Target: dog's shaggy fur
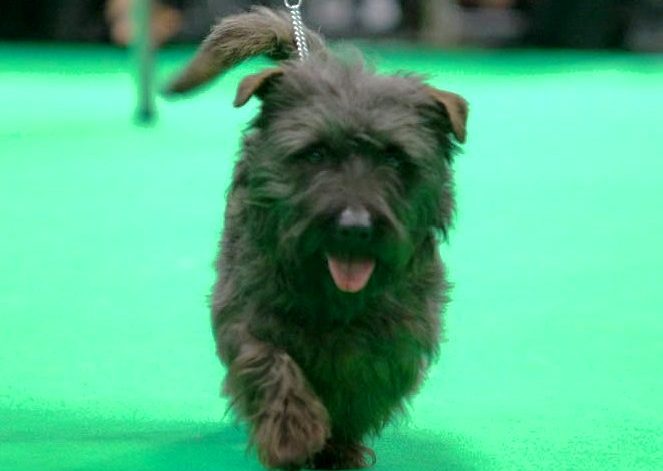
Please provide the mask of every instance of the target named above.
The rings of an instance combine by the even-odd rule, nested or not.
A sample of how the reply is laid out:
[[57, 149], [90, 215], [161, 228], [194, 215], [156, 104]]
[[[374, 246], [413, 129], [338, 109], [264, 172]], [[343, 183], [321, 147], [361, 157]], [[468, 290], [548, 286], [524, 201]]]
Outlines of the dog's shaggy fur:
[[[219, 356], [228, 369], [224, 387], [236, 413], [250, 424], [251, 441], [265, 467], [294, 469], [301, 467], [341, 469], [367, 466], [375, 455], [362, 444], [365, 436], [378, 433], [403, 407], [405, 401], [415, 392], [438, 349], [447, 285], [437, 246], [449, 229], [453, 210], [452, 159], [456, 141], [464, 142], [467, 105], [461, 97], [426, 86], [421, 79], [410, 75], [380, 76], [360, 64], [343, 62], [327, 51], [319, 37], [308, 33], [315, 53], [306, 61], [285, 60], [280, 66], [246, 78], [239, 87], [235, 105], [242, 106], [252, 95], [262, 99], [262, 109], [247, 131], [229, 193], [212, 309]], [[199, 85], [247, 57], [263, 52], [281, 59], [294, 51], [288, 18], [265, 8], [223, 20], [207, 39], [187, 70], [170, 85], [169, 92], [180, 93]]]

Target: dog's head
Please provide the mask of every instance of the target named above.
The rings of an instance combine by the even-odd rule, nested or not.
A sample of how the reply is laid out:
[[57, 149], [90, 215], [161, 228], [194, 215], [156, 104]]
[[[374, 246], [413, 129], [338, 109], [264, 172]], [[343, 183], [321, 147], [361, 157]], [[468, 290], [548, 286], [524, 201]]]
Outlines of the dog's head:
[[353, 293], [378, 289], [403, 276], [418, 247], [430, 239], [435, 231], [447, 235], [453, 209], [451, 163], [456, 141], [464, 142], [467, 105], [459, 96], [431, 88], [414, 76], [380, 76], [362, 66], [327, 57], [300, 63], [290, 63], [246, 78], [240, 86], [235, 103], [241, 107], [252, 95], [262, 99], [262, 107], [247, 136], [242, 164], [247, 192], [247, 202], [259, 209], [258, 240], [276, 254], [284, 270], [291, 271], [289, 279], [299, 278], [298, 283], [316, 283], [316, 277], [326, 279], [340, 292]]
[[[234, 185], [247, 211], [246, 229], [255, 243], [271, 258], [288, 287], [302, 294], [323, 292], [333, 297], [367, 297], [403, 279], [422, 245], [434, 243], [436, 233], [445, 237], [450, 225], [453, 206], [451, 165], [456, 143], [464, 142], [468, 105], [460, 96], [427, 86], [420, 78], [410, 75], [382, 76], [359, 63], [339, 60], [324, 49], [304, 62], [290, 61], [244, 79], [238, 89], [234, 105], [242, 106], [253, 96], [261, 100], [261, 110], [247, 132], [243, 154], [238, 163]], [[194, 61], [192, 68], [175, 82], [173, 90], [197, 74], [205, 80], [212, 75]], [[236, 52], [229, 62], [236, 63], [241, 54]]]

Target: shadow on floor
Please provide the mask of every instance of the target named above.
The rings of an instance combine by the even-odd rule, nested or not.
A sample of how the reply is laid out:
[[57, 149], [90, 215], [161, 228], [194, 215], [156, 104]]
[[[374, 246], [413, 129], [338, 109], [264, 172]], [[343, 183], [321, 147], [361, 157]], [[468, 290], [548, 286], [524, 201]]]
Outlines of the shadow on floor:
[[[185, 438], [180, 435], [179, 439], [167, 443], [155, 436], [152, 444], [133, 453], [118, 453], [108, 459], [89, 463], [81, 467], [76, 467], [74, 471], [259, 471], [263, 469], [258, 462], [254, 454], [245, 452], [246, 436], [242, 428], [222, 425], [215, 432], [208, 431]], [[375, 469], [381, 471], [474, 471], [479, 469], [477, 463], [483, 461], [463, 440], [441, 432], [438, 436], [428, 432], [394, 429], [390, 429], [373, 444], [379, 459]]]
[[478, 463], [486, 463], [485, 458], [463, 438], [442, 430], [437, 433], [401, 428], [390, 428], [374, 444], [378, 459], [376, 470], [383, 471], [478, 471], [485, 468], [480, 467]]
[[[6, 417], [5, 428], [0, 427], [0, 469], [15, 471], [262, 471], [254, 453], [246, 453], [247, 436], [242, 426], [211, 422], [176, 422], [115, 420], [87, 417], [81, 414], [46, 411], [0, 411], [0, 417]], [[477, 451], [475, 445], [463, 437], [442, 429], [435, 431], [414, 430], [403, 423], [389, 428], [372, 445], [377, 454], [376, 471], [476, 471], [487, 469], [487, 456]]]

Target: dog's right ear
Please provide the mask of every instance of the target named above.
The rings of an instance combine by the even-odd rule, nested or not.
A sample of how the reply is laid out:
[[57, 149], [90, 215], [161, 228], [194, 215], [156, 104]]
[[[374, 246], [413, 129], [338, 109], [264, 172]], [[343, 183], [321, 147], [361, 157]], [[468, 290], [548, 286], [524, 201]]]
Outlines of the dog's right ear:
[[429, 94], [444, 110], [449, 119], [451, 127], [451, 131], [459, 143], [464, 143], [466, 139], [466, 126], [468, 115], [468, 104], [466, 100], [457, 94], [437, 89], [431, 86], [426, 86], [426, 89]]
[[243, 79], [238, 88], [236, 96], [233, 104], [236, 107], [240, 107], [247, 103], [252, 96], [256, 96], [262, 98], [269, 85], [278, 77], [279, 77], [283, 74], [283, 70], [277, 67], [268, 69], [256, 74], [250, 75]]

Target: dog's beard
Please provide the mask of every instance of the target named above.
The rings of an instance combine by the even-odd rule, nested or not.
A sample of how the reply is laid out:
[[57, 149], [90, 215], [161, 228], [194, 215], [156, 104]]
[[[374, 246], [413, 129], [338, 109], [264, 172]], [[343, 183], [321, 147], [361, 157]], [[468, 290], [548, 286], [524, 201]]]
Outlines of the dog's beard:
[[284, 305], [293, 312], [309, 314], [297, 317], [297, 321], [323, 325], [328, 323], [345, 322], [362, 315], [371, 306], [407, 279], [406, 274], [417, 244], [408, 230], [397, 218], [392, 218], [393, 222], [385, 222], [385, 217], [378, 217], [374, 235], [368, 243], [352, 245], [338, 241], [330, 228], [337, 211], [325, 211], [310, 213], [292, 206], [288, 212], [269, 211], [275, 223], [274, 230], [265, 232], [276, 242], [273, 252], [273, 261], [278, 285], [282, 291]]
[[321, 294], [329, 296], [347, 298], [348, 302], [362, 298], [371, 297], [399, 278], [413, 253], [414, 245], [412, 240], [404, 235], [407, 231], [388, 230], [384, 232], [379, 231], [369, 244], [356, 246], [341, 245], [331, 237], [324, 217], [304, 218], [290, 225], [285, 237], [280, 238], [278, 263], [291, 289], [299, 295], [305, 297], [312, 296], [319, 300]]

